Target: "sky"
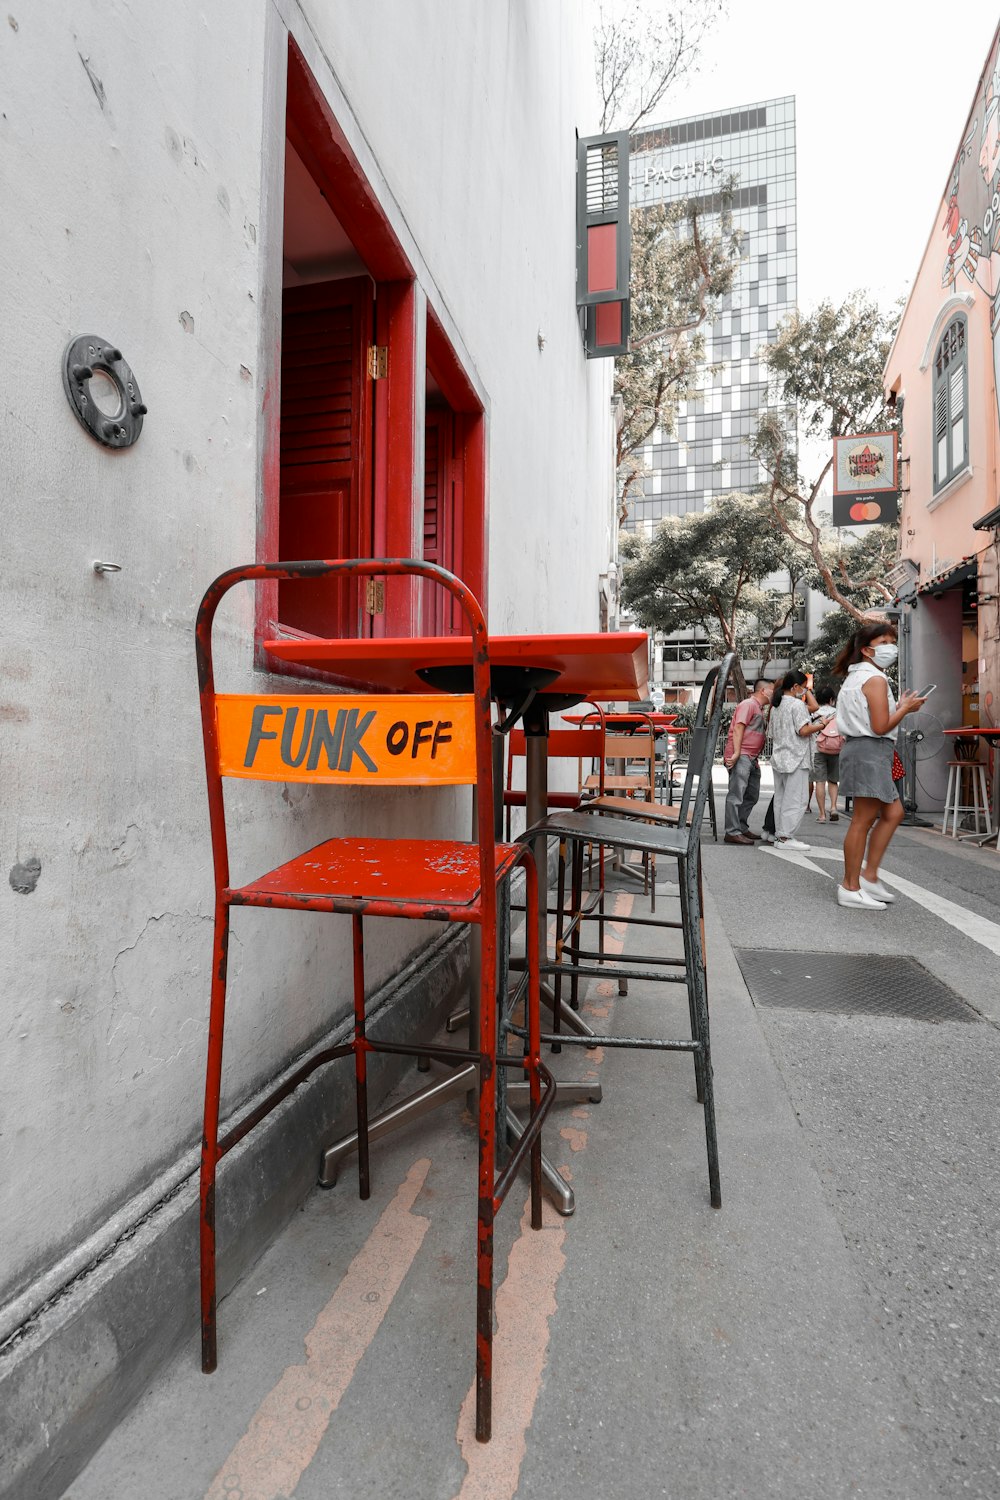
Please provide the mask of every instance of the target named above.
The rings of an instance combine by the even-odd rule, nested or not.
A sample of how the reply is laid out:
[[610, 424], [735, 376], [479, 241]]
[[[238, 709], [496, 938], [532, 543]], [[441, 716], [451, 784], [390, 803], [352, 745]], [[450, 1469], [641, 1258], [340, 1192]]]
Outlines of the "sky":
[[805, 311], [827, 297], [839, 302], [856, 287], [871, 291], [886, 310], [911, 287], [933, 227], [959, 139], [1000, 13], [1000, 0], [918, 0], [890, 5], [873, 0], [840, 0], [821, 8], [804, 0], [728, 0], [726, 12], [708, 35], [700, 72], [672, 91], [658, 115], [664, 120], [747, 105], [786, 94], [796, 95], [799, 306]]

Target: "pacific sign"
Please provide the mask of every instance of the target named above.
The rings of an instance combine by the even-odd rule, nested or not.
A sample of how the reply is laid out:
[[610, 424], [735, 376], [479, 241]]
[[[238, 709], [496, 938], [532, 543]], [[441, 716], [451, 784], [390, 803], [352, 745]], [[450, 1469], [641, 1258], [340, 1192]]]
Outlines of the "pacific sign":
[[677, 163], [670, 167], [655, 167], [647, 165], [644, 169], [642, 185], [647, 187], [654, 183], [675, 182], [700, 176], [722, 174], [726, 163], [721, 155], [710, 159], [695, 159], [682, 163]]
[[314, 695], [299, 697], [220, 695], [215, 699], [221, 775], [246, 779], [351, 784], [379, 783], [385, 785], [470, 784], [476, 780], [473, 699], [468, 696], [415, 695], [383, 696]]

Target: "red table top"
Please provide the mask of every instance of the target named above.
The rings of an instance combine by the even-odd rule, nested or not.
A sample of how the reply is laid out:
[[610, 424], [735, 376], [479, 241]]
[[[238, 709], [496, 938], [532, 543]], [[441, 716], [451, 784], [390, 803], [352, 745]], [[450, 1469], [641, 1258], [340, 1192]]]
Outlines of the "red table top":
[[968, 736], [981, 735], [1000, 737], [1000, 726], [963, 726], [958, 728], [945, 729], [944, 733], [948, 735], [964, 737]]
[[[647, 666], [648, 651], [646, 632], [490, 636], [490, 660], [494, 666], [543, 667], [560, 673], [547, 690], [554, 694], [627, 701], [644, 699], [648, 693]], [[402, 638], [265, 640], [264, 649], [275, 658], [329, 673], [341, 682], [358, 688], [407, 692], [427, 692], [427, 683], [416, 674], [418, 668], [472, 664], [472, 644], [468, 636]]]

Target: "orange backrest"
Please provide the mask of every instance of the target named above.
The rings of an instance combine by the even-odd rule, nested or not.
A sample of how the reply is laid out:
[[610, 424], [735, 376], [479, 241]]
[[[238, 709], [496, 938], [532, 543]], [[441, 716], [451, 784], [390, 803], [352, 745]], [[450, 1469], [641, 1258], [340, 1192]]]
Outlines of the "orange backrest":
[[257, 780], [398, 786], [469, 785], [477, 781], [474, 709], [472, 695], [214, 695], [219, 750], [219, 769], [222, 776]]

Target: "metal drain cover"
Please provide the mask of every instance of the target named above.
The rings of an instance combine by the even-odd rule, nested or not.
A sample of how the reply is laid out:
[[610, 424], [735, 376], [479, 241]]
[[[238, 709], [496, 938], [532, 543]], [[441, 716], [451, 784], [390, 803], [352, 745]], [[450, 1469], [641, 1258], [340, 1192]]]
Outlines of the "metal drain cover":
[[958, 995], [910, 957], [879, 955], [846, 955], [830, 952], [810, 952], [743, 948], [734, 951], [755, 1005], [844, 1014], [887, 1016], [935, 1023], [944, 1021], [973, 1022], [981, 1018]]

